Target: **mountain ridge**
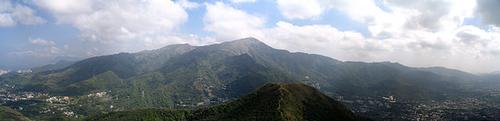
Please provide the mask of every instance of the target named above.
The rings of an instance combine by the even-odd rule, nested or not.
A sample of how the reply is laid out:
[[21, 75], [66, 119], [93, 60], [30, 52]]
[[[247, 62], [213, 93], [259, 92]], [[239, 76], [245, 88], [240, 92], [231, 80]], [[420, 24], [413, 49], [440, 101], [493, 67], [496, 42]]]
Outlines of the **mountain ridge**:
[[[112, 55], [94, 57], [77, 62], [64, 69], [46, 74], [34, 74], [31, 80], [54, 80], [51, 85], [37, 84], [33, 86], [43, 88], [40, 90], [51, 90], [50, 88], [69, 86], [71, 90], [73, 85], [103, 73], [110, 71], [119, 78], [116, 80], [129, 80], [125, 82], [130, 82], [144, 76], [161, 74], [165, 78], [172, 73], [179, 73], [189, 74], [198, 70], [208, 70], [192, 76], [204, 76], [204, 79], [217, 81], [228, 80], [233, 80], [241, 77], [238, 73], [234, 73], [230, 76], [225, 72], [226, 67], [237, 67], [227, 65], [226, 60], [234, 58], [246, 56], [246, 59], [238, 59], [242, 62], [252, 60], [244, 63], [252, 65], [238, 69], [243, 70], [256, 67], [260, 68], [255, 71], [254, 75], [260, 73], [258, 70], [266, 70], [281, 73], [277, 75], [280, 78], [290, 78], [296, 81], [309, 81], [312, 83], [318, 83], [325, 87], [343, 88], [345, 87], [336, 87], [337, 83], [349, 87], [349, 85], [370, 86], [371, 83], [377, 83], [387, 80], [393, 80], [397, 78], [376, 74], [382, 71], [392, 72], [391, 76], [406, 76], [401, 73], [429, 75], [426, 77], [434, 77], [447, 76], [439, 73], [423, 73], [428, 72], [398, 64], [382, 62], [378, 63], [351, 62], [347, 61], [339, 61], [329, 57], [319, 55], [302, 53], [294, 53], [284, 50], [275, 49], [256, 39], [251, 37], [212, 45], [202, 46], [192, 46], [188, 44], [179, 44], [166, 46], [159, 49], [134, 53], [123, 53]], [[232, 62], [232, 65], [237, 65], [241, 62]], [[178, 69], [188, 69], [192, 71], [183, 71]], [[164, 78], [157, 81], [167, 81]], [[261, 83], [251, 87], [261, 86]], [[184, 80], [193, 80], [186, 77]], [[56, 92], [65, 92], [64, 89]], [[363, 81], [358, 83], [355, 80]], [[219, 75], [225, 73], [225, 76]]]

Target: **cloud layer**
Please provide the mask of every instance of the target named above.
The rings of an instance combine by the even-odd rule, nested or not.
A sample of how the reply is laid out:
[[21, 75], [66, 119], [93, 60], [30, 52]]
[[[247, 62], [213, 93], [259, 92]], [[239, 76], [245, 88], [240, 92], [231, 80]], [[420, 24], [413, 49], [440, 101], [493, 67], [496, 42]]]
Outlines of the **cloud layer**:
[[107, 51], [121, 51], [138, 50], [148, 48], [147, 45], [156, 45], [147, 43], [156, 42], [159, 43], [176, 31], [180, 25], [187, 21], [188, 15], [185, 9], [196, 8], [197, 4], [188, 1], [182, 0], [178, 3], [168, 0], [149, 0], [145, 1], [131, 0], [108, 1], [92, 0], [38, 0], [34, 3], [53, 14], [57, 18], [57, 23], [64, 24], [69, 24], [77, 28], [80, 32], [80, 37], [85, 41], [92, 41], [108, 45], [108, 49], [115, 49]]
[[58, 22], [71, 24], [78, 28], [82, 32], [82, 36], [90, 40], [103, 40], [107, 41], [124, 40], [150, 34], [155, 34], [159, 31], [170, 31], [187, 20], [187, 14], [181, 6], [171, 1], [159, 0], [140, 1], [132, 0], [108, 1], [108, 2], [93, 0], [40, 0], [35, 3], [40, 6], [52, 12], [58, 20]]
[[320, 6], [320, 3], [316, 0], [277, 0], [278, 7], [282, 13], [285, 18], [290, 19], [308, 19], [318, 17], [321, 15], [322, 11], [322, 6]]
[[46, 20], [40, 17], [35, 15], [35, 11], [29, 7], [26, 6], [21, 4], [13, 3], [11, 1], [7, 0], [0, 0], [0, 27], [14, 26], [18, 24], [27, 25], [41, 24], [46, 22]]

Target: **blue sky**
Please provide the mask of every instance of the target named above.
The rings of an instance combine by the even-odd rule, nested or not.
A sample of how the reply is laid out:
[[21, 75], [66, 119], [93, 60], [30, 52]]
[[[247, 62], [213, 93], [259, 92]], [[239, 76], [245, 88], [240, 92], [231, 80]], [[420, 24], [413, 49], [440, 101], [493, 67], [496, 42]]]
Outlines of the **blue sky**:
[[134, 0], [112, 1], [82, 0], [38, 0], [28, 1], [0, 0], [0, 68], [11, 69], [27, 68], [52, 63], [59, 60], [81, 58], [124, 52], [134, 52], [158, 48], [171, 44], [188, 43], [194, 45], [205, 45], [252, 36], [275, 48], [284, 49], [294, 52], [303, 52], [321, 54], [340, 60], [373, 62], [386, 61], [398, 62], [406, 65], [418, 67], [441, 66], [477, 73], [484, 73], [500, 69], [500, 65], [495, 63], [500, 61], [500, 34], [498, 13], [493, 5], [500, 5], [498, 1], [490, 0], [479, 1], [471, 0], [429, 0], [415, 1], [393, 0], [237, 0]]

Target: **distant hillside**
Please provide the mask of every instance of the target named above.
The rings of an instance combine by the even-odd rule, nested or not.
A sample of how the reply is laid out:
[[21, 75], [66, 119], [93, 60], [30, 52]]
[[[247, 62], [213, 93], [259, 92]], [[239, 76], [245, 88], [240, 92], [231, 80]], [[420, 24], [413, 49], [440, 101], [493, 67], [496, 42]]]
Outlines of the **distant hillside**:
[[8, 107], [2, 106], [0, 106], [0, 120], [3, 121], [31, 121], [31, 120], [15, 110]]
[[486, 80], [485, 81], [481, 83], [475, 84], [478, 86], [475, 86], [479, 88], [490, 89], [496, 89], [500, 88], [500, 73], [496, 72], [494, 72], [490, 73], [481, 75], [482, 79]]
[[354, 115], [339, 102], [335, 101], [312, 87], [302, 84], [267, 84], [256, 91], [235, 101], [205, 108], [198, 109], [193, 111], [185, 110], [167, 110], [151, 109], [110, 113], [87, 118], [88, 121], [112, 121], [135, 120], [144, 120], [153, 121], [172, 120], [181, 121], [179, 120], [200, 121], [230, 121], [234, 120], [243, 121], [349, 121], [364, 120]]
[[55, 71], [58, 70], [63, 69], [73, 64], [74, 64], [75, 61], [70, 61], [62, 60], [60, 61], [59, 61], [53, 64], [50, 64], [38, 67], [32, 68], [31, 70], [36, 73], [41, 72], [51, 71]]

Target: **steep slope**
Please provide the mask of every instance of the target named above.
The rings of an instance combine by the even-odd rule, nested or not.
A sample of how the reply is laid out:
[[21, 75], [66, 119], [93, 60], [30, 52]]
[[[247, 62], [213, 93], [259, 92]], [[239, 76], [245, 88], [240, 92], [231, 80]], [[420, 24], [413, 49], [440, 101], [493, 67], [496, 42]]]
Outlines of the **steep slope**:
[[317, 121], [321, 120], [336, 121], [349, 121], [362, 120], [348, 110], [341, 104], [339, 102], [335, 101], [312, 87], [302, 84], [267, 84], [256, 91], [235, 101], [211, 107], [203, 108], [192, 111], [180, 110], [176, 111], [170, 110], [153, 110], [153, 109], [112, 113], [91, 117], [86, 120], [104, 120], [174, 120], [207, 121], [219, 121], [240, 120], [238, 121], [253, 120], [280, 121]]

